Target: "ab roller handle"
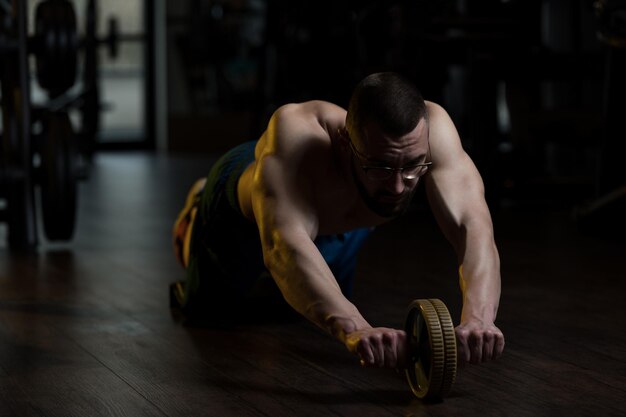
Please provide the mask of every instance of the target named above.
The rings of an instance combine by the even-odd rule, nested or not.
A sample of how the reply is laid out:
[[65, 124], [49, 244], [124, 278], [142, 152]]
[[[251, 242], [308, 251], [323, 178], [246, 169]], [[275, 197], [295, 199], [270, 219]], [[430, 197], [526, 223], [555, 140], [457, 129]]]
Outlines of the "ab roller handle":
[[409, 347], [409, 364], [406, 370], [406, 377], [412, 391], [419, 399], [441, 399], [449, 393], [456, 378], [457, 360], [457, 351], [454, 327], [448, 310], [443, 302], [437, 299], [416, 299], [409, 306], [405, 326]]

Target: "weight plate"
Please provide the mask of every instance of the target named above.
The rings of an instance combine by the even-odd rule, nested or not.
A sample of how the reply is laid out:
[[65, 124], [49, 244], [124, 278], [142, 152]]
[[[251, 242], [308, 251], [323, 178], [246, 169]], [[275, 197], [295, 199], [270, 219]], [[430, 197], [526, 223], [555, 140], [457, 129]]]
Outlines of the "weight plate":
[[440, 395], [442, 398], [448, 395], [451, 390], [456, 378], [457, 366], [457, 352], [456, 339], [453, 322], [446, 306], [440, 299], [431, 299], [429, 300], [437, 312], [443, 333], [444, 343], [444, 356], [445, 358], [443, 380]]
[[37, 46], [35, 50], [37, 79], [41, 87], [50, 92], [52, 96], [58, 96], [74, 85], [76, 79], [78, 56], [78, 42], [76, 17], [73, 5], [69, 0], [44, 0], [38, 4], [35, 13], [35, 36]]
[[410, 346], [412, 364], [406, 370], [407, 380], [412, 391], [418, 398], [425, 399], [440, 398], [444, 376], [445, 354], [445, 344], [442, 329], [436, 309], [429, 300], [421, 299], [412, 302], [409, 306], [405, 327]]
[[64, 112], [53, 112], [48, 114], [44, 127], [41, 158], [40, 177], [42, 213], [45, 234], [49, 240], [69, 240], [73, 235], [75, 223], [77, 198], [76, 153], [72, 126], [68, 114]]

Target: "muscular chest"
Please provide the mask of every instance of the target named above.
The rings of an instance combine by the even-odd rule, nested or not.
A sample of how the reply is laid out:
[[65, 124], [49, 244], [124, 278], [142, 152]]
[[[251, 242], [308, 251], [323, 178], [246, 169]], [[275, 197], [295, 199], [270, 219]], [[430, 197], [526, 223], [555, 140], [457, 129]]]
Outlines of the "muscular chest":
[[353, 183], [340, 174], [331, 171], [319, 177], [313, 192], [313, 202], [318, 220], [318, 235], [325, 235], [342, 233], [359, 228], [374, 226], [381, 223], [382, 219], [372, 214], [363, 203]]

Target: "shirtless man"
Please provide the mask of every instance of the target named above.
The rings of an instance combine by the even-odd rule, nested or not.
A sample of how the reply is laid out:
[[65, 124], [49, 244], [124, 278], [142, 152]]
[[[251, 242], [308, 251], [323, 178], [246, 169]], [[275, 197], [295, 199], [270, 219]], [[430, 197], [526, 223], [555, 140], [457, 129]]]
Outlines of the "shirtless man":
[[208, 310], [224, 314], [223, 306], [261, 294], [273, 286], [293, 309], [340, 341], [367, 366], [403, 368], [407, 360], [407, 340], [404, 330], [372, 327], [349, 298], [357, 250], [371, 229], [405, 212], [419, 183], [424, 182], [429, 203], [444, 234], [452, 244], [458, 256], [463, 305], [460, 324], [455, 328], [461, 362], [479, 363], [500, 357], [504, 347], [504, 335], [495, 325], [500, 293], [499, 255], [494, 240], [492, 222], [484, 196], [483, 182], [475, 166], [463, 149], [457, 131], [445, 110], [435, 103], [424, 101], [415, 87], [396, 73], [379, 73], [368, 76], [355, 89], [347, 111], [329, 102], [315, 101], [282, 106], [272, 116], [266, 130], [258, 141], [245, 143], [228, 152], [213, 167], [207, 179], [196, 183], [174, 228], [175, 244], [179, 259], [187, 269], [187, 280], [172, 287], [174, 298], [190, 314]]

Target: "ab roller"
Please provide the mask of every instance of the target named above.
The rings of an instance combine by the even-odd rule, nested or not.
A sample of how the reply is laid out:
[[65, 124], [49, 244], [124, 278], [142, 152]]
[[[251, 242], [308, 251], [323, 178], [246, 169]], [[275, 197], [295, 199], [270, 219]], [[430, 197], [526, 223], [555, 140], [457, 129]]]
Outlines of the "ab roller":
[[441, 399], [449, 393], [455, 380], [457, 365], [457, 351], [454, 327], [448, 309], [440, 299], [416, 299], [409, 306], [405, 324], [405, 329], [409, 346], [409, 363], [405, 372], [408, 383], [415, 396], [421, 399]]

